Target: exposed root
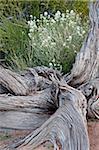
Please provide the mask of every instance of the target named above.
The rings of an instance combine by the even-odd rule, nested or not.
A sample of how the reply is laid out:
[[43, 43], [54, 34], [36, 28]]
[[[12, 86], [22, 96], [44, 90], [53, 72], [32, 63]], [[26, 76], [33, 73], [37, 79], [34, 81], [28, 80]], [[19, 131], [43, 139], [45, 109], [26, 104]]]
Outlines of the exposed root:
[[30, 134], [25, 138], [18, 143], [13, 145], [11, 148], [16, 148], [18, 149], [25, 148], [25, 146], [29, 146], [29, 150], [32, 150], [41, 144], [47, 141], [49, 141], [54, 144], [54, 149], [57, 150], [58, 147], [61, 146], [62, 150], [87, 150], [89, 149], [87, 133], [84, 123], [80, 115], [74, 106], [70, 101], [67, 101], [66, 105], [62, 106], [39, 128]]

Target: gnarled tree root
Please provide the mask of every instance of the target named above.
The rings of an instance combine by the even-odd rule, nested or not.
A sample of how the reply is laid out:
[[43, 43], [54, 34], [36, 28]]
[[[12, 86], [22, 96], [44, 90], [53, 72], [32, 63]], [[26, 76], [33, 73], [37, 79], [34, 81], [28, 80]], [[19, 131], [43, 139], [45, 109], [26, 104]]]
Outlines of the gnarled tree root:
[[29, 150], [32, 150], [41, 144], [47, 141], [50, 141], [54, 146], [54, 150], [58, 150], [58, 147], [61, 146], [61, 149], [64, 150], [88, 150], [89, 148], [88, 142], [87, 131], [85, 127], [85, 125], [80, 114], [78, 112], [72, 103], [73, 102], [71, 102], [67, 100], [66, 104], [61, 107], [45, 122], [41, 127], [37, 129], [22, 140], [18, 143], [9, 148], [9, 150], [13, 148], [20, 149], [25, 148], [25, 146], [29, 146]]
[[[90, 18], [91, 26], [87, 37], [80, 51], [77, 55], [76, 60], [70, 75], [63, 76], [62, 78], [61, 74], [51, 69], [44, 67], [37, 67], [33, 69], [29, 69], [25, 74], [19, 75], [1, 67], [0, 68], [0, 84], [6, 88], [14, 95], [32, 95], [38, 91], [44, 90], [48, 88], [50, 89], [49, 101], [46, 97], [44, 102], [47, 100], [48, 107], [44, 106], [48, 110], [49, 107], [54, 109], [53, 113], [52, 113], [50, 119], [49, 117], [45, 120], [44, 124], [37, 126], [39, 127], [22, 140], [15, 144], [14, 144], [8, 148], [4, 148], [10, 150], [14, 148], [18, 150], [22, 150], [24, 147], [29, 146], [29, 150], [31, 150], [35, 148], [42, 143], [46, 141], [50, 141], [54, 146], [54, 150], [58, 150], [60, 145], [62, 150], [89, 150], [89, 143], [88, 139], [86, 126], [84, 121], [86, 120], [86, 110], [88, 107], [88, 115], [93, 117], [99, 117], [99, 59], [99, 10], [98, 12], [99, 6], [99, 0], [90, 3], [90, 14], [89, 12]], [[31, 115], [33, 111], [31, 108], [27, 109], [27, 105], [25, 105], [25, 108], [18, 108], [21, 112], [26, 111], [31, 111]], [[1, 99], [3, 109], [6, 109], [8, 104], [4, 106], [4, 101], [3, 103]], [[6, 111], [12, 111], [12, 106], [10, 102], [10, 109]], [[13, 105], [14, 112], [17, 106]], [[38, 113], [38, 109], [36, 109], [36, 113]], [[44, 112], [40, 109], [39, 107], [40, 112]], [[87, 104], [85, 103], [87, 98]], [[65, 83], [67, 82], [70, 86]], [[14, 89], [13, 84], [15, 84]], [[78, 89], [71, 88], [73, 87]], [[80, 91], [76, 90], [79, 89]], [[35, 114], [34, 115], [35, 118]]]

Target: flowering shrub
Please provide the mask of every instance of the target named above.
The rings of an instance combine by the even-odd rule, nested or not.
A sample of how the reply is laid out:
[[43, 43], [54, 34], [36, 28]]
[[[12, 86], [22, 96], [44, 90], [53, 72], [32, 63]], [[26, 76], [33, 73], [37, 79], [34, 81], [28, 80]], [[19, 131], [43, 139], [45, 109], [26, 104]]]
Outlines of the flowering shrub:
[[67, 9], [66, 14], [59, 11], [58, 11], [51, 17], [46, 11], [45, 13], [40, 15], [40, 19], [36, 19], [36, 17], [30, 16], [30, 21], [28, 21], [29, 28], [29, 32], [28, 35], [30, 39], [29, 43], [31, 47], [31, 48], [28, 53], [30, 54], [29, 57], [30, 64], [34, 66], [39, 65], [44, 65], [62, 70], [67, 73], [70, 69], [74, 60], [76, 54], [79, 50], [85, 37], [88, 27], [88, 23], [83, 23], [82, 24], [81, 19], [78, 14], [77, 14], [72, 10], [69, 12]]
[[50, 16], [47, 12], [44, 12], [44, 14], [41, 14], [39, 19], [35, 18], [37, 17], [30, 16], [30, 20], [28, 22], [24, 19], [20, 20], [2, 17], [2, 20], [0, 26], [0, 53], [1, 51], [4, 53], [5, 59], [3, 60], [5, 64], [16, 70], [19, 71], [26, 68], [27, 67], [31, 67], [39, 65], [43, 65], [61, 70], [65, 73], [69, 71], [71, 68], [76, 54], [79, 50], [88, 28], [88, 22], [82, 23], [80, 16], [73, 11], [73, 10], [69, 11], [67, 10], [65, 14], [58, 11], [53, 15]]

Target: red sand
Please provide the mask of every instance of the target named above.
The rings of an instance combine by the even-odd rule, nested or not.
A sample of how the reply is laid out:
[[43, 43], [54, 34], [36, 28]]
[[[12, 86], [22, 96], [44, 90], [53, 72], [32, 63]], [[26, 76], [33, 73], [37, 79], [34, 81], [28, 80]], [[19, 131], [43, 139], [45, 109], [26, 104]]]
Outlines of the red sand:
[[90, 150], [99, 150], [99, 121], [97, 122], [88, 122], [88, 130], [89, 134], [90, 146]]

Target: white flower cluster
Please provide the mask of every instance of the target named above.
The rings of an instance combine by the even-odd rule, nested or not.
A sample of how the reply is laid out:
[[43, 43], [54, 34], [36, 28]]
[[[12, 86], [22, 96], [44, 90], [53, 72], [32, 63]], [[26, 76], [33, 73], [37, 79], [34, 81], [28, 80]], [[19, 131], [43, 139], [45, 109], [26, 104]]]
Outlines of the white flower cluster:
[[49, 12], [44, 12], [44, 16], [43, 14], [41, 14], [39, 19], [33, 18], [33, 16], [30, 16], [31, 20], [29, 21], [28, 22], [29, 27], [29, 31], [28, 35], [30, 39], [31, 49], [31, 56], [29, 57], [33, 57], [32, 59], [36, 65], [46, 65], [55, 68], [62, 69], [62, 55], [64, 51], [68, 56], [68, 53], [77, 53], [81, 46], [81, 42], [83, 41], [85, 33], [86, 33], [88, 26], [87, 24], [82, 25], [81, 19], [78, 14], [76, 14], [72, 9], [71, 11], [67, 10], [66, 13], [62, 13], [59, 11], [56, 12], [53, 18], [47, 13]]

